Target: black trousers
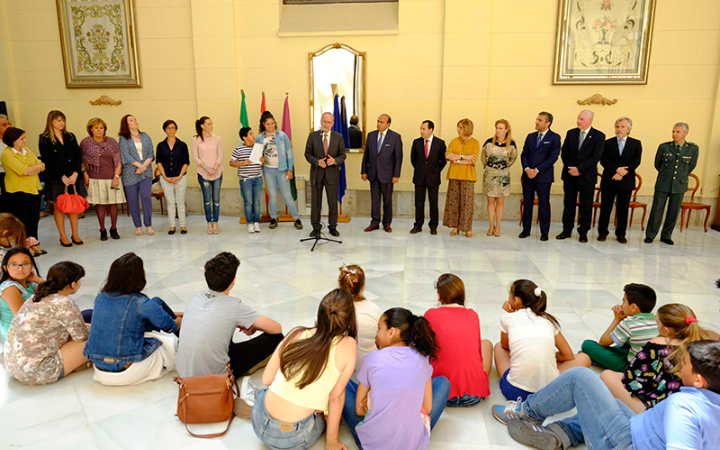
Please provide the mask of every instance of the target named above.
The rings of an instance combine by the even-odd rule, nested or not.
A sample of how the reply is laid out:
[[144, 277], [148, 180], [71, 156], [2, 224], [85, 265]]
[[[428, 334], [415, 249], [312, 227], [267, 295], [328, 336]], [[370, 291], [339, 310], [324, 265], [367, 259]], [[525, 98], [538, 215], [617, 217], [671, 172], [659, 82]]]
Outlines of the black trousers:
[[338, 184], [327, 184], [323, 179], [312, 184], [311, 215], [311, 223], [314, 230], [321, 230], [321, 224], [322, 196], [324, 188], [326, 190], [327, 200], [329, 211], [329, 228], [336, 228], [338, 219]]
[[532, 227], [532, 221], [535, 193], [537, 193], [538, 203], [538, 214], [540, 230], [542, 235], [549, 234], [551, 219], [550, 196], [550, 191], [552, 183], [538, 183], [533, 179], [524, 179], [522, 184], [524, 201], [522, 222], [523, 224], [523, 231], [529, 233]]
[[240, 343], [230, 342], [229, 349], [229, 356], [232, 371], [236, 378], [243, 376], [252, 368], [270, 356], [275, 350], [284, 337], [283, 334], [272, 334], [264, 333], [254, 338]]
[[5, 186], [4, 182], [5, 178], [5, 172], [0, 172], [0, 213], [4, 213], [8, 212], [6, 203]]
[[372, 206], [371, 207], [371, 225], [379, 226], [381, 219], [380, 213], [381, 205], [381, 199], [383, 208], [382, 225], [385, 226], [389, 226], [392, 222], [392, 196], [394, 184], [390, 183], [381, 183], [377, 177], [376, 179], [370, 181]]
[[21, 192], [10, 193], [4, 192], [0, 195], [5, 197], [7, 211], [15, 216], [24, 224], [27, 236], [32, 237], [38, 240], [38, 228], [40, 209], [40, 195]]
[[580, 203], [578, 212], [579, 216], [579, 220], [578, 233], [582, 236], [586, 236], [591, 226], [592, 205], [593, 205], [594, 186], [586, 186], [580, 185], [573, 180], [567, 181], [564, 182], [564, 204], [562, 220], [563, 224], [563, 232], [570, 234], [574, 228], [575, 214], [577, 208], [578, 192], [580, 195]]
[[438, 198], [439, 186], [429, 186], [425, 184], [415, 185], [415, 220], [414, 227], [421, 230], [425, 220], [424, 213], [424, 208], [426, 196], [426, 192], [429, 199], [430, 215], [429, 228], [432, 230], [437, 229], [439, 222]]
[[624, 237], [626, 233], [628, 221], [629, 209], [629, 205], [632, 195], [632, 191], [617, 188], [617, 183], [602, 185], [601, 200], [601, 205], [600, 216], [598, 224], [598, 235], [609, 235], [609, 224], [611, 213], [613, 208], [613, 204], [616, 200], [616, 209], [617, 227], [614, 234], [618, 237]]

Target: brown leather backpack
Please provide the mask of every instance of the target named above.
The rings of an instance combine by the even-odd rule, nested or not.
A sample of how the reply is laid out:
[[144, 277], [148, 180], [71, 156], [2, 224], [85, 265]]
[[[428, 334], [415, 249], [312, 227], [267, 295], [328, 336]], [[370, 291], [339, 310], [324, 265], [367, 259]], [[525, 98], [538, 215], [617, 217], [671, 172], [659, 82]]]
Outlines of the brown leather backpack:
[[[184, 423], [189, 434], [195, 437], [206, 438], [220, 437], [226, 434], [235, 416], [233, 412], [235, 396], [239, 396], [239, 390], [229, 363], [227, 363], [228, 374], [215, 374], [183, 378], [177, 377], [173, 380], [179, 384], [179, 393], [177, 411], [178, 418]], [[224, 432], [202, 435], [197, 435], [188, 430], [188, 424], [194, 424], [224, 422], [230, 419]]]

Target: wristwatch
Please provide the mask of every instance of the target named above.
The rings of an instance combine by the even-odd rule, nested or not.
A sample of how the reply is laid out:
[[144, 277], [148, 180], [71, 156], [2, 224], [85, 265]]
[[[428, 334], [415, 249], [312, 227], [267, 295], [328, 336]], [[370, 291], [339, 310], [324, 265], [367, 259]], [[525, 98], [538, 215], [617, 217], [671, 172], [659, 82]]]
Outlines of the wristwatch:
[[462, 155], [460, 155], [460, 160], [463, 160], [464, 158], [464, 156]]

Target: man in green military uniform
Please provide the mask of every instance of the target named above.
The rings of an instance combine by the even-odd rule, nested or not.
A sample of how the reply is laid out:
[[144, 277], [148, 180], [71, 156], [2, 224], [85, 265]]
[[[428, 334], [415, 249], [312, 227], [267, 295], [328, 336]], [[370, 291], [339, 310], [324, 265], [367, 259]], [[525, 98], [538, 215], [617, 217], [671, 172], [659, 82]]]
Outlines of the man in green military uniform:
[[658, 173], [652, 207], [646, 231], [645, 243], [652, 243], [658, 232], [662, 223], [662, 218], [666, 203], [669, 203], [661, 235], [661, 242], [670, 245], [674, 244], [671, 237], [680, 212], [683, 196], [687, 191], [688, 177], [697, 165], [699, 150], [697, 145], [684, 141], [690, 129], [687, 123], [676, 123], [673, 129], [673, 142], [662, 143], [659, 147], [655, 159], [655, 167]]

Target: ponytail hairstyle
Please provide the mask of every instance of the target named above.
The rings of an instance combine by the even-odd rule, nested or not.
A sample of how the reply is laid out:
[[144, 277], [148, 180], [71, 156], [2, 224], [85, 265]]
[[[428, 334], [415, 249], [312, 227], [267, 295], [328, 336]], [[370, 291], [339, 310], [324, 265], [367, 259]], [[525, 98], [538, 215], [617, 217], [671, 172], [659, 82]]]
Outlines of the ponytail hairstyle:
[[464, 306], [465, 302], [465, 287], [463, 282], [460, 278], [453, 274], [446, 273], [441, 275], [435, 283], [435, 287], [438, 293], [441, 305], [456, 304]]
[[365, 275], [363, 269], [356, 265], [351, 265], [347, 266], [343, 264], [339, 269], [340, 273], [338, 280], [340, 288], [347, 290], [352, 294], [354, 301], [360, 301], [365, 300], [361, 293], [365, 284]]
[[711, 339], [703, 328], [698, 324], [695, 314], [692, 309], [685, 305], [677, 303], [672, 303], [660, 307], [657, 312], [657, 318], [663, 326], [672, 329], [674, 334], [670, 337], [676, 339], [681, 340], [681, 344], [666, 358], [666, 366], [672, 373], [677, 373], [681, 370], [687, 350], [688, 344], [692, 342]]
[[54, 264], [49, 270], [45, 282], [40, 285], [35, 292], [33, 298], [33, 302], [39, 302], [44, 298], [57, 293], [73, 283], [78, 281], [85, 276], [85, 271], [82, 266], [73, 262], [65, 261]]
[[392, 308], [384, 312], [380, 320], [385, 320], [387, 328], [397, 328], [400, 332], [400, 337], [407, 345], [432, 361], [437, 358], [437, 354], [440, 349], [436, 340], [436, 335], [427, 319], [422, 316], [414, 316], [411, 311], [404, 308]]
[[9, 246], [26, 247], [27, 245], [26, 241], [27, 237], [24, 224], [14, 215], [7, 213], [0, 213], [0, 237], [7, 239]]
[[547, 319], [555, 326], [558, 331], [561, 327], [557, 319], [552, 315], [546, 312], [547, 304], [547, 297], [545, 292], [532, 281], [524, 279], [520, 279], [515, 281], [512, 285], [510, 291], [512, 296], [520, 298], [524, 307], [528, 308], [538, 316]]
[[315, 334], [306, 339], [294, 340], [298, 335], [308, 330], [308, 327], [298, 327], [291, 331], [286, 338], [287, 342], [280, 354], [280, 369], [284, 377], [288, 380], [299, 377], [295, 387], [302, 389], [319, 379], [327, 366], [331, 348], [336, 344], [336, 338], [347, 336], [357, 339], [357, 325], [352, 295], [348, 290], [338, 288], [327, 294], [320, 303], [318, 310]]
[[20, 253], [24, 254], [28, 256], [33, 267], [35, 272], [39, 274], [39, 269], [34, 258], [31, 253], [27, 248], [23, 247], [14, 247], [7, 251], [2, 260], [2, 276], [0, 279], [0, 283], [8, 280], [12, 280], [9, 272], [6, 268], [8, 264], [11, 257], [15, 255]]
[[202, 126], [206, 120], [211, 119], [207, 116], [203, 116], [201, 117], [195, 121], [196, 136], [199, 137], [204, 143], [203, 131]]

